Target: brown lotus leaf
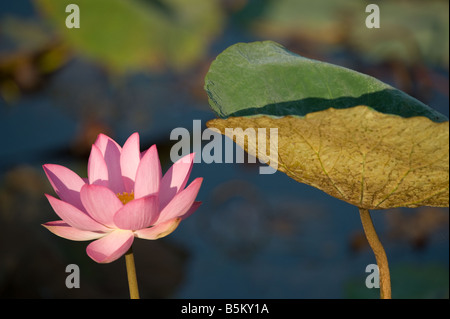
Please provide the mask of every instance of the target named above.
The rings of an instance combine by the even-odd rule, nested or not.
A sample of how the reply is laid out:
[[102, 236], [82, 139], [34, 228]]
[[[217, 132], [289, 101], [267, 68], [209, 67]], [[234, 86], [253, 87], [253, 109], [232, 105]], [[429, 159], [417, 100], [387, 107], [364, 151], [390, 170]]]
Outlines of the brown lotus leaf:
[[[414, 207], [425, 206], [448, 207], [449, 203], [449, 122], [438, 123], [421, 116], [406, 118], [396, 115], [380, 113], [367, 106], [357, 106], [352, 108], [342, 109], [331, 108], [321, 111], [310, 113], [303, 117], [295, 116], [274, 117], [262, 116], [230, 117], [226, 119], [212, 119], [207, 124], [208, 128], [218, 128], [222, 134], [227, 135], [225, 129], [242, 128], [228, 135], [247, 152], [283, 172], [295, 180], [315, 187], [337, 198], [364, 209], [383, 209], [397, 207]], [[268, 130], [266, 137], [264, 151], [259, 151], [257, 135], [244, 135], [247, 128], [278, 128], [278, 144], [270, 143]]]

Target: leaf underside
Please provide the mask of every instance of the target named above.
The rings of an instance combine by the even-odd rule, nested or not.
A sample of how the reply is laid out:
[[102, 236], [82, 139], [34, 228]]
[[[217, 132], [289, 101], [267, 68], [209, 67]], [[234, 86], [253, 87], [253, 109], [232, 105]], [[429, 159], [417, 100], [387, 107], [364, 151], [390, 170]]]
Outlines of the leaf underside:
[[[358, 106], [348, 109], [339, 109], [329, 108], [323, 111], [309, 113], [305, 117], [287, 116], [276, 118], [268, 116], [238, 117], [211, 120], [206, 124], [210, 128], [216, 128], [229, 137], [250, 154], [259, 158], [299, 182], [313, 186], [337, 198], [359, 207], [367, 209], [383, 209], [397, 207], [411, 207], [426, 206], [449, 207], [449, 123], [436, 123], [425, 117], [404, 118], [394, 115], [380, 113], [367, 106]], [[248, 134], [244, 137], [246, 128], [278, 128], [278, 145], [270, 141], [269, 129], [266, 133], [266, 140], [260, 141]], [[226, 128], [243, 128], [234, 132], [226, 134]], [[258, 143], [267, 143], [263, 152], [259, 151]]]
[[[403, 92], [367, 75], [335, 65], [302, 57], [287, 50], [275, 42], [236, 43], [221, 53], [211, 65], [205, 79], [205, 87], [212, 110], [221, 118], [209, 121], [206, 126], [216, 128], [231, 138], [248, 152], [299, 182], [313, 186], [337, 198], [359, 207], [367, 209], [383, 209], [395, 207], [449, 206], [449, 131], [448, 118]], [[278, 128], [278, 144], [270, 140], [270, 128]], [[257, 142], [257, 129], [266, 129], [266, 137]], [[250, 128], [256, 130], [254, 136], [245, 130]], [[227, 132], [226, 128], [239, 129]]]

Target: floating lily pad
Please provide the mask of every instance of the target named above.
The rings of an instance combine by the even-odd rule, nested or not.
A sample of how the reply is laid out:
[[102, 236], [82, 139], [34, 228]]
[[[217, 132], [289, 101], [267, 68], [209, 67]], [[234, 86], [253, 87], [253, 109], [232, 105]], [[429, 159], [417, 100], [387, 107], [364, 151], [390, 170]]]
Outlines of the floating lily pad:
[[399, 59], [407, 63], [415, 63], [424, 61], [448, 68], [449, 60], [449, 1], [432, 0], [426, 1], [413, 1], [393, 0], [376, 3], [380, 9], [381, 28], [377, 29], [369, 29], [364, 25], [368, 14], [365, 7], [371, 2], [363, 1], [297, 0], [278, 0], [269, 2], [264, 11], [258, 18], [251, 22], [252, 29], [261, 37], [289, 40], [301, 39], [301, 42], [320, 43], [329, 50], [331, 45], [337, 44], [341, 49], [343, 45], [349, 45], [353, 49], [368, 58], [380, 61], [392, 59]]
[[[396, 207], [449, 206], [449, 126], [446, 117], [406, 94], [374, 78], [337, 66], [301, 57], [272, 42], [258, 42], [232, 46], [221, 54], [212, 65], [206, 77], [205, 87], [213, 110], [222, 118], [209, 121], [206, 126], [219, 129], [222, 134], [226, 134], [226, 128], [243, 128], [228, 135], [245, 150], [298, 181], [316, 187], [337, 198], [364, 209], [382, 209]], [[278, 149], [270, 142], [268, 133], [265, 141], [258, 141], [246, 132], [246, 128], [278, 128]], [[264, 143], [268, 151], [260, 152], [258, 143]]]
[[134, 71], [146, 69], [159, 70], [165, 67], [177, 69], [185, 69], [206, 55], [209, 44], [216, 34], [222, 29], [223, 21], [223, 13], [217, 0], [195, 0], [189, 1], [179, 0], [149, 1], [129, 0], [125, 1], [119, 0], [82, 0], [76, 1], [80, 12], [80, 28], [67, 29], [65, 22], [68, 15], [65, 11], [67, 5], [74, 2], [67, 0], [54, 1], [50, 0], [35, 0], [36, 4], [63, 38], [74, 50], [87, 57], [104, 64], [115, 72]]

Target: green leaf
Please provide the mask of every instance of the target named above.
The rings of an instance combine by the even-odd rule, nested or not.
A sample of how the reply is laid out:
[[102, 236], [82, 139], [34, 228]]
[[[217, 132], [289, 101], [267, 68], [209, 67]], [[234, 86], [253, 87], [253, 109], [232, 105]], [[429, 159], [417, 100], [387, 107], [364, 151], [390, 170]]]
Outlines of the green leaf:
[[[207, 75], [206, 86], [212, 108], [224, 119], [209, 120], [207, 126], [218, 130], [232, 139], [250, 154], [255, 156], [299, 182], [313, 186], [337, 198], [364, 209], [383, 209], [395, 207], [449, 206], [449, 126], [444, 116], [402, 92], [366, 75], [329, 64], [300, 57], [271, 42], [247, 44], [238, 44], [228, 49], [217, 58]], [[277, 129], [276, 141], [267, 133], [262, 140], [258, 139], [259, 134], [249, 134], [258, 129]]]
[[365, 105], [383, 113], [399, 115], [403, 117], [424, 116], [436, 122], [445, 122], [447, 118], [414, 98], [370, 76], [335, 65], [305, 58], [288, 51], [277, 43], [266, 41], [267, 42], [239, 43], [230, 47], [220, 54], [212, 64], [205, 80], [205, 89], [208, 95], [211, 107], [219, 117], [260, 115], [279, 116], [291, 115], [304, 116], [309, 113], [324, 110], [330, 107], [337, 108], [348, 108], [360, 105]]
[[65, 12], [66, 5], [74, 2], [69, 0], [35, 0], [36, 5], [44, 14], [59, 33], [66, 43], [79, 53], [87, 57], [103, 64], [113, 71], [119, 72], [134, 71], [145, 69], [159, 70], [165, 67], [170, 67], [178, 70], [185, 69], [205, 56], [209, 45], [214, 36], [222, 29], [223, 21], [223, 13], [217, 0], [194, 0], [190, 1], [178, 0], [153, 1], [147, 0], [81, 0], [75, 1], [80, 10], [80, 29], [68, 29], [65, 24], [66, 17], [70, 14]]
[[316, 45], [316, 49], [323, 49], [328, 50], [338, 47], [347, 46], [364, 57], [379, 61], [394, 60], [399, 60], [409, 64], [426, 62], [436, 64], [448, 68], [449, 62], [449, 2], [439, 0], [417, 1], [389, 0], [378, 4], [381, 12], [381, 28], [374, 30], [365, 27], [365, 20], [369, 14], [365, 9], [370, 2], [366, 1], [294, 0], [278, 0], [269, 2], [262, 15], [252, 22], [251, 28], [262, 38], [273, 38], [288, 41], [294, 39]]
[[348, 35], [352, 47], [363, 55], [374, 60], [394, 60], [404, 61], [409, 64], [418, 63], [436, 64], [448, 69], [449, 61], [449, 1], [415, 1], [414, 4], [399, 0], [386, 2], [380, 5], [382, 24], [381, 28], [376, 32], [361, 27], [359, 21], [363, 21], [367, 15], [363, 9], [355, 12], [356, 18]]

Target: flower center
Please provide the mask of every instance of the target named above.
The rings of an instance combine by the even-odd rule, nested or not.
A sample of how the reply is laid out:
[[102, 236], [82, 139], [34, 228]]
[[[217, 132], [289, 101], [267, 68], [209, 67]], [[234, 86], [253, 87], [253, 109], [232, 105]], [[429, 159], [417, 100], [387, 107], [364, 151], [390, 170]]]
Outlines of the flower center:
[[134, 194], [133, 192], [129, 193], [125, 192], [124, 193], [120, 193], [116, 195], [119, 199], [124, 205], [128, 203], [129, 202], [134, 199]]

